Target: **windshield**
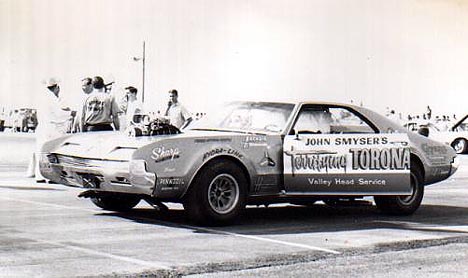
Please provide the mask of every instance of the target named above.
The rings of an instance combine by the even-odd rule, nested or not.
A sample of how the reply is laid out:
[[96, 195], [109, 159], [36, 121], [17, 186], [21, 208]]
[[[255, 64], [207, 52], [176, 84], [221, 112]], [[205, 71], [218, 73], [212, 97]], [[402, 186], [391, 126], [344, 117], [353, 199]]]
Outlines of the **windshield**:
[[196, 130], [197, 129], [209, 129], [233, 131], [258, 132], [281, 132], [285, 127], [287, 121], [294, 107], [294, 104], [277, 103], [243, 102], [235, 102], [222, 107], [220, 111], [208, 114], [203, 118], [189, 127], [188, 129]]

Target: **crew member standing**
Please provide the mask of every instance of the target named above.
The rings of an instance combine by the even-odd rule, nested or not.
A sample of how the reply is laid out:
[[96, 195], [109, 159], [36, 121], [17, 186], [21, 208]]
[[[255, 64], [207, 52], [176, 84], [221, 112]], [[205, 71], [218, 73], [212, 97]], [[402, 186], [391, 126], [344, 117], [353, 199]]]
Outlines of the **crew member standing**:
[[[101, 77], [97, 76], [93, 78], [93, 92], [89, 94], [84, 103], [81, 117], [82, 129], [83, 132], [94, 131], [102, 131], [119, 130], [120, 126], [118, 116], [120, 109], [113, 95], [105, 92], [105, 86], [104, 81]], [[114, 129], [112, 126], [113, 123]]]
[[142, 115], [143, 111], [142, 107], [142, 103], [137, 99], [137, 91], [138, 91], [135, 87], [131, 86], [125, 88], [126, 92], [126, 104], [124, 105], [125, 109], [125, 123], [127, 127], [131, 125], [133, 123], [135, 114], [136, 115]]
[[177, 90], [173, 89], [169, 91], [169, 100], [165, 115], [169, 118], [170, 124], [180, 129], [182, 129], [188, 126], [192, 120], [192, 117], [190, 113], [178, 100], [178, 94]]
[[55, 78], [50, 78], [46, 84], [48, 90], [46, 91], [44, 96], [40, 100], [37, 114], [38, 120], [38, 125], [36, 129], [36, 151], [30, 164], [28, 171], [29, 176], [35, 176], [37, 182], [45, 182], [45, 180], [40, 173], [39, 164], [42, 145], [47, 141], [60, 137], [66, 133], [70, 117], [70, 108], [64, 106], [60, 97], [59, 98], [60, 88], [58, 82]]
[[84, 104], [84, 103], [91, 92], [93, 91], [92, 78], [88, 77], [87, 77], [81, 80], [82, 84], [81, 89], [82, 87], [83, 94], [80, 95], [81, 99], [77, 108], [77, 114], [74, 119], [73, 127], [72, 132], [78, 132], [82, 131], [81, 129], [82, 125], [81, 122], [81, 118], [83, 111], [82, 111]]

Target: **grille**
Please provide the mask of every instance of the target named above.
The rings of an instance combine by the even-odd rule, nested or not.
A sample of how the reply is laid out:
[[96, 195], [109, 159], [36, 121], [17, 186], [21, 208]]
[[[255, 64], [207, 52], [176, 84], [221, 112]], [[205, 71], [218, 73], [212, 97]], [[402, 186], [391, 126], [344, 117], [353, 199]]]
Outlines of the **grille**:
[[119, 161], [105, 160], [91, 159], [83, 158], [68, 156], [61, 155], [57, 155], [58, 163], [64, 166], [81, 167], [104, 168], [113, 168], [124, 169], [129, 170], [129, 161]]

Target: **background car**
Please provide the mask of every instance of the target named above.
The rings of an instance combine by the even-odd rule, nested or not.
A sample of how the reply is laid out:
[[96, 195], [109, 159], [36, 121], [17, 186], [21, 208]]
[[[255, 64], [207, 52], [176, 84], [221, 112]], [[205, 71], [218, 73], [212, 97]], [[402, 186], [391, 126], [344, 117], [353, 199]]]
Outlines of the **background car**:
[[385, 213], [399, 215], [410, 215], [420, 206], [424, 193], [424, 186], [444, 180], [455, 172], [458, 166], [455, 153], [452, 148], [412, 132], [376, 113], [362, 107], [333, 103], [307, 103], [235, 102], [206, 117], [181, 133], [133, 137], [117, 132], [96, 132], [67, 136], [45, 143], [40, 156], [41, 173], [52, 181], [88, 189], [80, 195], [89, 198], [99, 207], [109, 210], [127, 210], [133, 208], [142, 199], [157, 207], [164, 208], [163, 202], [177, 202], [182, 203], [190, 218], [202, 224], [227, 224], [236, 219], [247, 204], [293, 203], [309, 205], [320, 199], [330, 204], [373, 196], [377, 207]]
[[429, 123], [419, 124], [411, 122], [404, 125], [410, 130], [418, 132], [422, 135], [427, 136], [434, 140], [444, 143], [453, 147], [457, 154], [463, 154], [468, 152], [468, 114], [452, 126], [445, 131], [439, 129], [434, 123]]

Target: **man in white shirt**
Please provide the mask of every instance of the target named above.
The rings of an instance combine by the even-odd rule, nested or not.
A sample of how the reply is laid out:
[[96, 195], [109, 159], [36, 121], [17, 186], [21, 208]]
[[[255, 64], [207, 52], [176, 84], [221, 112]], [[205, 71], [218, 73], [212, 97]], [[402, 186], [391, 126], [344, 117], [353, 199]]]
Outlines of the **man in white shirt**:
[[45, 182], [45, 180], [42, 176], [39, 169], [39, 163], [42, 145], [46, 142], [62, 136], [66, 133], [71, 115], [70, 108], [64, 106], [60, 97], [59, 98], [60, 88], [58, 82], [55, 78], [51, 78], [46, 82], [47, 90], [43, 98], [41, 98], [37, 112], [38, 121], [38, 125], [36, 129], [36, 151], [32, 161], [28, 170], [29, 176], [35, 176], [37, 182]]
[[134, 87], [130, 86], [125, 88], [126, 90], [126, 96], [125, 115], [126, 123], [125, 123], [127, 127], [131, 125], [133, 123], [135, 114], [136, 115], [142, 115], [143, 111], [142, 107], [142, 103], [137, 99], [137, 89]]
[[178, 94], [177, 90], [173, 89], [169, 91], [169, 98], [168, 107], [166, 111], [165, 116], [169, 117], [170, 124], [180, 129], [182, 129], [189, 125], [192, 120], [191, 114], [178, 100]]

